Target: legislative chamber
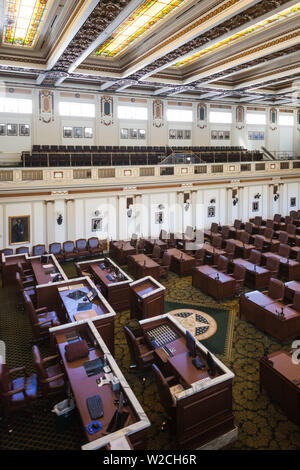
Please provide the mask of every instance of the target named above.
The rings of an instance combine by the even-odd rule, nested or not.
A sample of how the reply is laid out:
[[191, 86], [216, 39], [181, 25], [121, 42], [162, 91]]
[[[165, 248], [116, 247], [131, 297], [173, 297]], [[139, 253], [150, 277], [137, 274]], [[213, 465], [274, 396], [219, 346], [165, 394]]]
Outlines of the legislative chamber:
[[135, 466], [162, 463], [204, 463], [204, 449], [230, 459], [243, 450], [293, 451], [300, 450], [300, 206], [299, 3], [291, 1], [209, 0], [60, 0], [0, 0], [0, 449], [7, 451], [43, 451], [57, 457], [57, 451], [68, 451], [68, 460], [90, 457], [89, 463]]

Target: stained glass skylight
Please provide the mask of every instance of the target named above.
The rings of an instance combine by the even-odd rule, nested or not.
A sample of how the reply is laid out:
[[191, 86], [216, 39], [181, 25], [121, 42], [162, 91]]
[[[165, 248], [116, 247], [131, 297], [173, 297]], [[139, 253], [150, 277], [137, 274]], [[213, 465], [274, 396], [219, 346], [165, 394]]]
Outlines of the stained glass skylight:
[[244, 38], [251, 33], [258, 32], [264, 28], [279, 22], [280, 21], [293, 16], [300, 12], [300, 1], [291, 7], [283, 10], [282, 11], [267, 18], [237, 33], [232, 35], [226, 39], [220, 41], [206, 48], [179, 61], [174, 64], [175, 66], [180, 67], [184, 65], [193, 63], [195, 61], [200, 57], [208, 53], [227, 45], [231, 44], [235, 41], [239, 39]]
[[5, 9], [4, 25], [3, 32], [2, 43], [6, 45], [10, 45], [30, 47], [34, 46], [37, 39], [42, 22], [45, 18], [52, 0], [6, 0]]
[[187, 3], [190, 0], [146, 0], [143, 4], [128, 17], [116, 30], [94, 53], [98, 55], [109, 56], [114, 56], [122, 51], [131, 43], [156, 24], [163, 19], [171, 12]]

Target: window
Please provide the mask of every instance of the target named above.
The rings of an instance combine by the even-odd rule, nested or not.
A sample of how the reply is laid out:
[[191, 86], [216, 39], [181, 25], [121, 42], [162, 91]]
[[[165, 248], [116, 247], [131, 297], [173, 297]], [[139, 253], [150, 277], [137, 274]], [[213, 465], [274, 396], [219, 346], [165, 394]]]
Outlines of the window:
[[230, 112], [224, 112], [214, 111], [210, 111], [209, 114], [209, 120], [211, 123], [230, 124], [232, 123], [232, 113]]
[[284, 126], [293, 126], [294, 124], [294, 116], [290, 115], [279, 115], [279, 125]]
[[62, 116], [69, 116], [90, 117], [95, 117], [95, 104], [90, 103], [72, 102], [59, 102], [59, 114]]
[[247, 113], [246, 116], [246, 124], [263, 125], [267, 124], [266, 123], [266, 116], [265, 114], [257, 113]]
[[13, 113], [32, 114], [32, 101], [31, 99], [27, 99], [9, 98], [5, 97], [0, 100], [0, 112], [9, 113]]
[[148, 118], [148, 111], [146, 107], [126, 106], [118, 106], [118, 119], [128, 119], [143, 120], [147, 120]]
[[171, 108], [167, 109], [167, 121], [187, 122], [192, 122], [193, 120], [193, 114], [192, 110], [182, 109], [176, 109]]

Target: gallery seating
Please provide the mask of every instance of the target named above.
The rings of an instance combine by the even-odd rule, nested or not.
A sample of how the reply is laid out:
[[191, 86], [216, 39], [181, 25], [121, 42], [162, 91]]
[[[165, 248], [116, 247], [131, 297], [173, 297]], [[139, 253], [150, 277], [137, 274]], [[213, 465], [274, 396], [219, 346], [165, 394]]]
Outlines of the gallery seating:
[[49, 253], [54, 255], [59, 262], [63, 262], [64, 260], [64, 255], [62, 251], [61, 243], [56, 242], [52, 242], [54, 243], [49, 244]]
[[65, 261], [70, 261], [77, 260], [77, 256], [78, 254], [73, 241], [65, 241], [63, 244], [63, 252]]
[[86, 239], [77, 239], [75, 242], [75, 244], [77, 252], [77, 257], [79, 258], [83, 258], [88, 257], [90, 253], [88, 247]]
[[23, 248], [23, 246], [21, 247], [16, 248], [16, 254], [25, 254], [25, 253], [29, 254], [29, 248], [24, 246]]
[[97, 237], [90, 237], [88, 240], [88, 247], [90, 255], [95, 256], [99, 255], [103, 255], [103, 246], [102, 244]]
[[32, 251], [32, 255], [35, 256], [41, 256], [47, 253], [46, 250], [45, 245], [43, 244], [40, 244], [33, 246]]

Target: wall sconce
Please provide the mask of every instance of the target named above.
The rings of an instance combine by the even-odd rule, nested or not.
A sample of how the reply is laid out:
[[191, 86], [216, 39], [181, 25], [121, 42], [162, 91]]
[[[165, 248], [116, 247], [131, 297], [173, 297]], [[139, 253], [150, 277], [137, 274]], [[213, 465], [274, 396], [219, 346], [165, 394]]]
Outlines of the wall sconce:
[[215, 199], [211, 199], [210, 202], [210, 204], [215, 204], [216, 200]]
[[238, 198], [236, 196], [233, 200], [233, 206], [236, 206], [237, 202], [238, 202]]
[[185, 210], [185, 211], [189, 211], [188, 210], [190, 206], [190, 200], [188, 199], [185, 204], [184, 206]]
[[279, 196], [279, 193], [276, 193], [274, 196], [274, 201], [276, 202], [279, 198], [280, 194]]
[[165, 206], [163, 204], [159, 204], [158, 207], [158, 209], [163, 210], [165, 209]]
[[261, 196], [261, 194], [257, 193], [258, 194], [254, 195], [254, 199], [259, 199]]
[[58, 225], [61, 225], [63, 222], [63, 217], [61, 213], [58, 213], [57, 219], [56, 220]]

